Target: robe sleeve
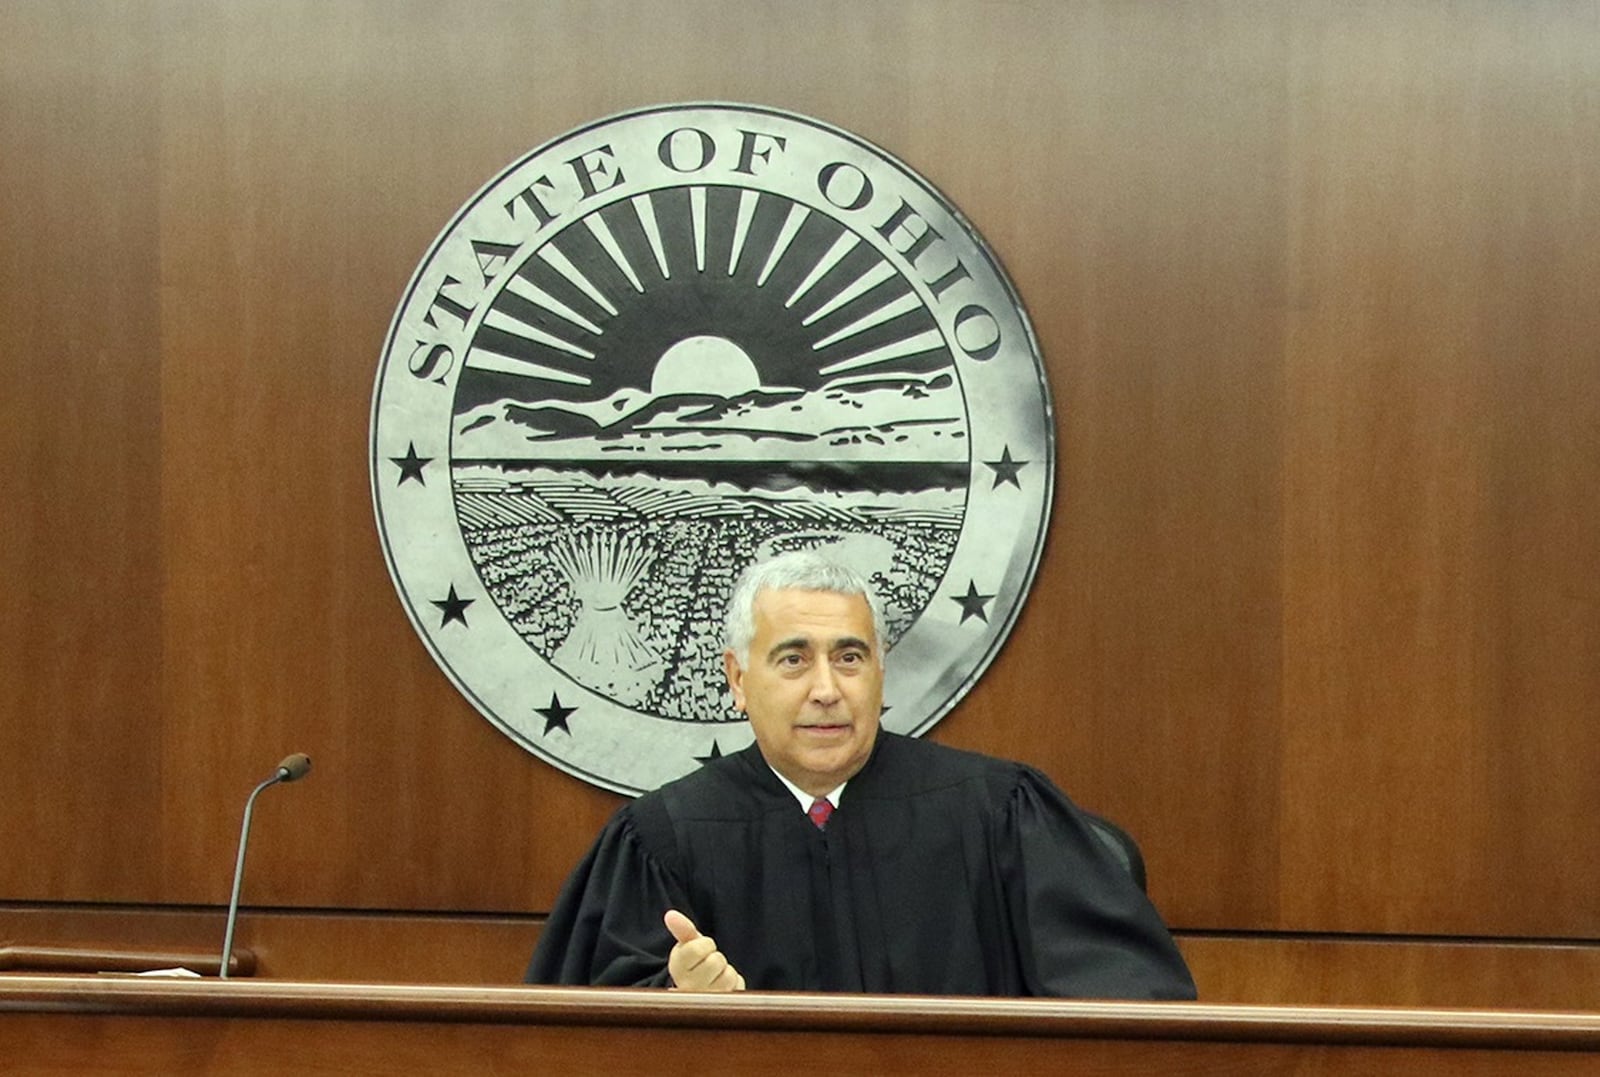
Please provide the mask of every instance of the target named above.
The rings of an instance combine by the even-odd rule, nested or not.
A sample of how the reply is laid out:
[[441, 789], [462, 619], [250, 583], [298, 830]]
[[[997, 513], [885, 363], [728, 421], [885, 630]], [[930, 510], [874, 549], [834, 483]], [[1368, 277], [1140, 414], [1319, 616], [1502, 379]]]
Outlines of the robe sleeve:
[[667, 866], [647, 848], [626, 807], [610, 821], [564, 885], [540, 937], [524, 978], [527, 983], [584, 986], [671, 986], [666, 962], [674, 941], [662, 922], [665, 911], [674, 907], [694, 918], [686, 893]]
[[1155, 908], [1125, 870], [1101, 845], [1080, 813], [1047, 778], [1024, 767], [1001, 820], [1007, 896], [1014, 924], [1025, 985], [1030, 994], [1059, 997], [1133, 999], [1194, 999], [1197, 991], [1186, 965]]

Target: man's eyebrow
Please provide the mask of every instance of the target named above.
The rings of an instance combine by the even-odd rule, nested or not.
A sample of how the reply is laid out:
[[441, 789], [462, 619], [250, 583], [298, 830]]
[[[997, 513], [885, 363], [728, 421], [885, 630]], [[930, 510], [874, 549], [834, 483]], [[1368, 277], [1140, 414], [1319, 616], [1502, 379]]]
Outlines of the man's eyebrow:
[[767, 652], [769, 658], [791, 650], [809, 650], [812, 641], [804, 637], [796, 636], [777, 641]]
[[[776, 642], [766, 654], [769, 659], [790, 651], [810, 652], [813, 648], [814, 642], [805, 636], [794, 636]], [[828, 653], [834, 653], [845, 650], [856, 649], [871, 651], [872, 647], [864, 638], [853, 636], [844, 636], [828, 642]]]

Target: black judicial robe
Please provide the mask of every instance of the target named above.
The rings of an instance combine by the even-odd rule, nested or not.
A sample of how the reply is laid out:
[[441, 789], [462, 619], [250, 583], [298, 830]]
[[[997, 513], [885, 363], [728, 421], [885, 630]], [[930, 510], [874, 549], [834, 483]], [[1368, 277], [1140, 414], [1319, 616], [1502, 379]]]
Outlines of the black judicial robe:
[[870, 759], [847, 785], [826, 829], [818, 831], [754, 746], [715, 761], [620, 808], [564, 886], [526, 972], [528, 983], [668, 987], [667, 958], [673, 942], [661, 919], [668, 908], [678, 908], [715, 941], [752, 990], [833, 990], [857, 992], [1106, 998], [1194, 998], [1195, 988], [1185, 965], [1157, 912], [1066, 797], [1033, 768], [881, 731]]

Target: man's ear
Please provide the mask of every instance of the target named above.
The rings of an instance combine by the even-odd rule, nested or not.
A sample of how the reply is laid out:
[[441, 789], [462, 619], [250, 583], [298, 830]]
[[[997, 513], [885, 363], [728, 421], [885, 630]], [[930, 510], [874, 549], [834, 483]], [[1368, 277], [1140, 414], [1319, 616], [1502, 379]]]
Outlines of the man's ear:
[[732, 649], [728, 649], [723, 652], [723, 665], [726, 678], [737, 710], [745, 711], [745, 695], [742, 685], [743, 672]]

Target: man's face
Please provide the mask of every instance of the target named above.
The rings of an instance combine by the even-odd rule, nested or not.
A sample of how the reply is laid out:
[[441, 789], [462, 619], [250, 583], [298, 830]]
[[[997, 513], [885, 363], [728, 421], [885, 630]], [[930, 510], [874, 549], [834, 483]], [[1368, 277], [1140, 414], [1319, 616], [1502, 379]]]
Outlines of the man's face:
[[724, 666], [736, 707], [748, 715], [761, 752], [769, 764], [810, 795], [822, 796], [855, 774], [869, 757], [877, 733], [882, 702], [883, 668], [869, 606], [861, 595], [787, 589], [760, 591], [753, 606], [754, 635], [749, 648], [748, 668], [741, 669], [732, 651], [724, 652]]

